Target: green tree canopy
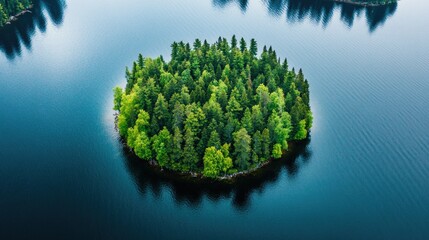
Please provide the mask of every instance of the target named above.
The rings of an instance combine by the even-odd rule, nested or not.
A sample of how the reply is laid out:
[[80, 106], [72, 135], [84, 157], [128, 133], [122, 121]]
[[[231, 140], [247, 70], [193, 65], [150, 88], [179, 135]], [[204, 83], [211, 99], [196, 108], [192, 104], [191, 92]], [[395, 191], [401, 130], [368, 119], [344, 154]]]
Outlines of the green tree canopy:
[[171, 60], [167, 63], [161, 56], [155, 59], [139, 56], [131, 68], [126, 68], [127, 85], [124, 91], [118, 87], [114, 88], [114, 110], [118, 111], [117, 122], [119, 133], [138, 157], [147, 160], [156, 160], [161, 167], [183, 172], [197, 172], [209, 177], [217, 177], [233, 172], [244, 171], [272, 158], [280, 158], [288, 146], [288, 141], [304, 139], [308, 137], [313, 118], [309, 104], [309, 85], [302, 71], [289, 70], [287, 61], [279, 59], [272, 48], [264, 47], [260, 57], [257, 56], [258, 51], [256, 42], [253, 38], [248, 46], [244, 39], [233, 36], [230, 44], [225, 38], [221, 38], [214, 44], [210, 45], [205, 41], [195, 40], [193, 44], [178, 42], [172, 44]]

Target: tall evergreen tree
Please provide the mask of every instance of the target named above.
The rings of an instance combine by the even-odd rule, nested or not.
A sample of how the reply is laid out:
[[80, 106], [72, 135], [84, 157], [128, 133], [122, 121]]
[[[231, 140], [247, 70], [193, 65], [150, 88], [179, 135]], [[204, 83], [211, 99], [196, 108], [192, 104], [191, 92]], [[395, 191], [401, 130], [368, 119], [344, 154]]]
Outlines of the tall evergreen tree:
[[232, 49], [237, 48], [237, 40], [235, 35], [233, 35], [231, 41], [231, 47]]
[[240, 42], [240, 51], [243, 52], [246, 50], [247, 46], [246, 47], [246, 42], [243, 37], [242, 39], [241, 37]]
[[249, 50], [252, 56], [255, 57], [256, 57], [258, 49], [257, 48], [257, 44], [256, 40], [252, 38], [250, 42], [250, 45]]

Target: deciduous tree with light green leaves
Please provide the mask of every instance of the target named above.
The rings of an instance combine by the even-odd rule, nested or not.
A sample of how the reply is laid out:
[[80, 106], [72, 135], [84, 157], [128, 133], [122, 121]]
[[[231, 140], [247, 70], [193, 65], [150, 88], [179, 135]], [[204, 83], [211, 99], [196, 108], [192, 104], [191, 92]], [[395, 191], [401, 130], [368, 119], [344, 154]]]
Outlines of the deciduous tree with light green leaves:
[[214, 147], [209, 147], [205, 149], [204, 159], [203, 157], [204, 164], [203, 175], [207, 177], [214, 177], [222, 175], [226, 173], [232, 166], [232, 160], [228, 155], [224, 155], [224, 153], [220, 150], [219, 150]]
[[153, 149], [156, 154], [156, 159], [159, 165], [162, 167], [169, 165], [170, 155], [171, 149], [172, 151], [171, 137], [170, 133], [167, 128], [164, 127], [158, 134], [152, 137], [153, 145]]

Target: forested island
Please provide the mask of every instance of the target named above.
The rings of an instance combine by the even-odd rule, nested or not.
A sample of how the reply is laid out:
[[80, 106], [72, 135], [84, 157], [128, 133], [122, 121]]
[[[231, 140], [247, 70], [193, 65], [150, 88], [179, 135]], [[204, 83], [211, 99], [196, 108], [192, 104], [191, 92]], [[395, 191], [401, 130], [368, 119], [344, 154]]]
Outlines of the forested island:
[[11, 21], [14, 17], [15, 16], [21, 13], [32, 6], [32, 0], [0, 0], [0, 27], [2, 27], [7, 23]]
[[362, 6], [379, 6], [396, 3], [398, 1], [396, 0], [334, 0], [332, 1], [338, 2], [345, 3]]
[[171, 61], [167, 62], [161, 56], [155, 59], [145, 58], [140, 54], [131, 70], [126, 67], [126, 77], [127, 83], [125, 89], [114, 87], [114, 108], [117, 112], [116, 125], [120, 135], [138, 157], [164, 168], [179, 172], [219, 179], [233, 176], [258, 168], [271, 159], [279, 159], [288, 149], [288, 142], [306, 139], [312, 126], [312, 114], [309, 103], [309, 85], [301, 70], [289, 69], [286, 58], [282, 61], [271, 47], [264, 47], [259, 58], [256, 40], [251, 39], [249, 47], [243, 37], [239, 42], [234, 35], [230, 43], [224, 38], [219, 38], [217, 42], [211, 45], [196, 39], [192, 47], [189, 43], [177, 42], [172, 43]]

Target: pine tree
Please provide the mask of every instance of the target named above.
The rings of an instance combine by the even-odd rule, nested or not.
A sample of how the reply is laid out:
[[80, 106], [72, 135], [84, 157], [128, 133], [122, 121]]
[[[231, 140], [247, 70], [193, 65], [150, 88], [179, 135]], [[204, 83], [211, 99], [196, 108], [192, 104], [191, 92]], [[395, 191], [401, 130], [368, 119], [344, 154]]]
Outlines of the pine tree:
[[144, 59], [142, 55], [143, 54], [139, 54], [138, 59], [138, 64], [140, 68], [143, 68], [144, 66]]
[[241, 37], [240, 42], [240, 51], [243, 52], [246, 50], [247, 46], [246, 47], [246, 42], [243, 37], [242, 39]]
[[231, 47], [232, 49], [237, 48], [237, 40], [235, 35], [233, 35], [231, 41]]
[[255, 57], [256, 57], [257, 53], [257, 44], [256, 40], [252, 38], [250, 44], [249, 50], [252, 56]]

